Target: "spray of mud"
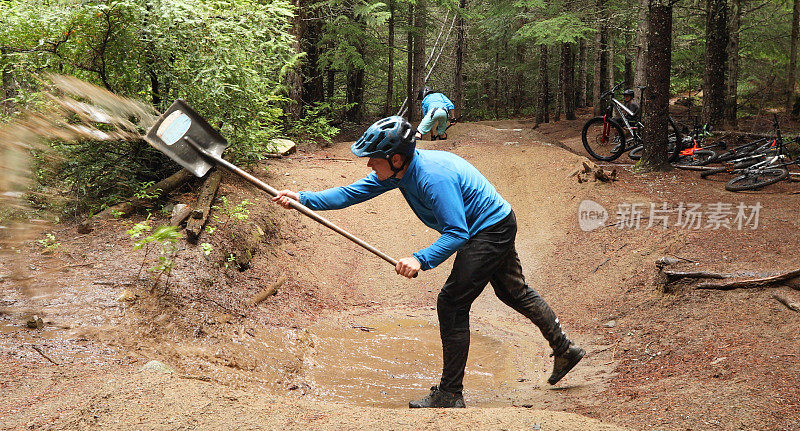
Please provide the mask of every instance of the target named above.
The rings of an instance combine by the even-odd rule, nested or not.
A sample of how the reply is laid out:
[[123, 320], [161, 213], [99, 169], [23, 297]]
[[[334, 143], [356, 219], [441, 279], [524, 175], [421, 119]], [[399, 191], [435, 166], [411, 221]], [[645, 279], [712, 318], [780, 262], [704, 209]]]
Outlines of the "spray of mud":
[[[139, 139], [154, 124], [159, 114], [155, 109], [141, 102], [116, 95], [104, 89], [72, 77], [57, 75], [48, 75], [41, 78], [43, 103], [35, 109], [23, 112], [13, 121], [0, 127], [0, 259], [14, 261], [17, 249], [42, 234], [49, 224], [41, 214], [34, 215], [26, 203], [25, 197], [30, 191], [32, 180], [31, 163], [34, 152], [45, 158], [58, 159], [59, 155], [50, 151], [48, 143], [54, 140], [69, 141], [87, 140], [112, 141]], [[23, 282], [31, 277], [12, 272], [8, 277]], [[24, 265], [11, 264], [12, 271], [21, 271]]]

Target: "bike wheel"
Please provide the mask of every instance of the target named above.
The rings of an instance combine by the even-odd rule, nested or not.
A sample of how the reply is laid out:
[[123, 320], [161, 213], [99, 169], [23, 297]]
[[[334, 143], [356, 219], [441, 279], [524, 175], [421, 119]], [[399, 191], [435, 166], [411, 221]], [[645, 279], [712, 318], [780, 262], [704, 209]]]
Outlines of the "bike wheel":
[[716, 162], [723, 162], [732, 160], [756, 153], [757, 152], [763, 152], [763, 150], [771, 146], [771, 142], [763, 141], [756, 141], [738, 146], [727, 151], [718, 154]]
[[633, 160], [637, 160], [641, 159], [643, 148], [642, 144], [634, 148], [628, 152], [628, 157]]
[[751, 166], [763, 160], [761, 159], [754, 159], [734, 164], [733, 166], [726, 166], [712, 169], [704, 171], [700, 174], [701, 178], [707, 178], [710, 176], [721, 173], [733, 173], [737, 170], [746, 168]]
[[691, 166], [704, 166], [710, 163], [716, 157], [716, 153], [711, 150], [700, 149], [695, 151], [690, 155], [680, 156], [678, 158], [674, 163], [678, 165]]
[[[679, 130], [670, 116], [668, 131], [669, 129], [667, 151], [667, 160], [671, 163], [675, 161], [683, 147], [682, 137]], [[633, 160], [637, 160], [641, 159], [643, 152], [643, 146], [639, 145], [631, 150], [627, 155]]]
[[625, 137], [622, 128], [614, 122], [603, 117], [596, 117], [589, 120], [584, 126], [582, 130], [582, 141], [585, 148], [589, 154], [597, 160], [606, 161], [612, 161], [616, 159], [621, 155], [625, 148]]
[[735, 178], [726, 183], [725, 189], [729, 191], [736, 191], [755, 190], [782, 180], [788, 177], [790, 172], [785, 168], [781, 167], [779, 168], [765, 168], [746, 173]]

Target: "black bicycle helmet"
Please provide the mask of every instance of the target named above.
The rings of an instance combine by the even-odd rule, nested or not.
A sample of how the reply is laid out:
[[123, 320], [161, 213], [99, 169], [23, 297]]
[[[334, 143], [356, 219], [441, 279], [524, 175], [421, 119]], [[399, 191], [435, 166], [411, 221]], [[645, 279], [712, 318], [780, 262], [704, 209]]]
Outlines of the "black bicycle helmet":
[[428, 94], [433, 93], [433, 91], [430, 87], [426, 86], [425, 87], [419, 90], [418, 96], [418, 100], [423, 100]]
[[624, 96], [628, 96], [633, 97], [635, 96], [635, 93], [633, 89], [627, 89], [622, 92], [623, 97]]
[[[358, 157], [383, 158], [389, 161], [389, 165], [394, 173], [393, 178], [409, 164], [414, 155], [416, 140], [412, 126], [406, 119], [400, 116], [391, 116], [380, 120], [371, 125], [357, 141], [351, 145], [351, 151]], [[392, 164], [391, 159], [394, 154], [400, 154], [404, 156], [404, 162], [402, 166], [397, 168]]]
[[358, 157], [382, 158], [389, 159], [395, 154], [400, 154], [407, 157], [413, 155], [415, 148], [415, 142], [414, 131], [410, 123], [402, 117], [398, 116], [391, 116], [380, 120], [371, 125], [364, 133], [351, 147], [351, 151]]

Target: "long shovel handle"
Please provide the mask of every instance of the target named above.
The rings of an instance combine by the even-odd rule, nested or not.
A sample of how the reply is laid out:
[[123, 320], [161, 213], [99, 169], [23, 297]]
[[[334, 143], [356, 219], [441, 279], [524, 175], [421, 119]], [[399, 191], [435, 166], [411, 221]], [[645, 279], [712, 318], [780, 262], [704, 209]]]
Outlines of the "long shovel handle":
[[[290, 199], [290, 205], [300, 212], [341, 235], [395, 266], [399, 262], [368, 243], [355, 236], [326, 219], [304, 205], [294, 200]], [[192, 148], [202, 155], [212, 160], [217, 164], [222, 166], [245, 179], [260, 189], [267, 192], [273, 197], [278, 195], [278, 190], [260, 180], [233, 164], [220, 157], [208, 152], [189, 136], [183, 138]]]

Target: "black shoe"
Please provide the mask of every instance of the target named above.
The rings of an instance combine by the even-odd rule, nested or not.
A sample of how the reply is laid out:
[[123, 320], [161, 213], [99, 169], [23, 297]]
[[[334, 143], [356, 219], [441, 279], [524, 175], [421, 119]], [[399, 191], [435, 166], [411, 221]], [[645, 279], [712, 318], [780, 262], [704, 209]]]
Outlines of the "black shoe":
[[420, 400], [409, 402], [409, 408], [466, 408], [462, 393], [452, 393], [441, 390], [436, 386], [432, 386], [430, 394]]
[[566, 351], [559, 355], [550, 355], [554, 357], [554, 366], [552, 374], [548, 379], [548, 383], [552, 385], [556, 384], [559, 381], [584, 357], [585, 351], [581, 348], [571, 345]]
[[435, 141], [440, 138], [436, 135], [431, 135], [431, 141]]

